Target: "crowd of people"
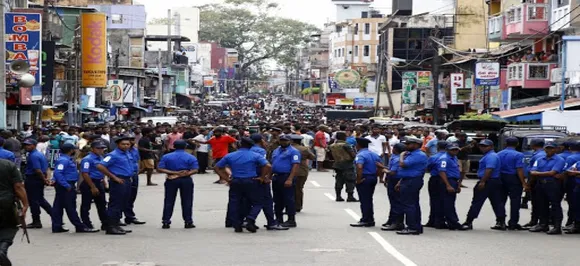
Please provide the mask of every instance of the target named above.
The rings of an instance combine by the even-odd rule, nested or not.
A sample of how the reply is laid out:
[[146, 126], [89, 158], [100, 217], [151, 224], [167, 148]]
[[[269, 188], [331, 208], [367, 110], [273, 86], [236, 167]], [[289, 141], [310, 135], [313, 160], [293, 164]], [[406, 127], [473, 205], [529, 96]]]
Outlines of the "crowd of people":
[[[40, 217], [42, 209], [50, 216], [52, 233], [69, 232], [62, 219], [64, 211], [77, 233], [94, 233], [99, 231], [90, 218], [91, 204], [95, 204], [102, 230], [111, 235], [124, 235], [131, 232], [126, 225], [146, 223], [138, 218], [133, 208], [139, 194], [139, 174], [145, 174], [147, 186], [156, 186], [151, 177], [155, 171], [166, 175], [164, 205], [161, 228], [169, 229], [177, 195], [180, 195], [184, 228], [195, 228], [192, 213], [194, 187], [192, 175], [205, 174], [213, 170], [219, 178], [213, 183], [229, 185], [229, 198], [224, 226], [239, 231], [257, 232], [256, 219], [260, 212], [265, 213], [267, 230], [287, 230], [298, 226], [296, 214], [304, 209], [303, 188], [311, 170], [322, 172], [334, 169], [336, 201], [344, 201], [342, 190], [346, 190], [346, 202], [360, 202], [362, 217], [353, 227], [375, 227], [373, 196], [378, 183], [385, 184], [390, 204], [388, 219], [380, 229], [404, 235], [422, 234], [425, 226], [439, 229], [470, 230], [485, 201], [490, 199], [496, 218], [495, 230], [526, 230], [551, 234], [580, 233], [580, 173], [577, 168], [580, 157], [580, 145], [574, 141], [559, 145], [539, 139], [531, 142], [534, 152], [528, 164], [517, 150], [518, 138], [507, 138], [505, 150], [495, 153], [493, 136], [476, 140], [459, 131], [453, 133], [428, 127], [383, 126], [377, 123], [360, 124], [350, 120], [326, 121], [323, 109], [301, 105], [288, 99], [270, 97], [264, 100], [240, 96], [223, 108], [194, 108], [188, 119], [173, 125], [158, 123], [119, 123], [79, 127], [63, 125], [43, 128], [26, 127], [22, 132], [2, 131], [0, 141], [0, 170], [7, 174], [0, 178], [0, 205], [2, 211], [0, 233], [0, 265], [16, 232], [17, 216], [13, 214], [13, 198], [18, 197], [23, 217], [29, 207], [32, 220], [25, 228], [34, 229], [43, 228]], [[482, 153], [471, 207], [464, 222], [460, 223], [455, 208], [455, 201], [470, 168], [468, 155], [474, 148]], [[422, 225], [419, 198], [426, 171], [430, 176], [427, 183], [430, 211], [428, 223]], [[524, 226], [519, 225], [522, 192], [528, 192], [532, 205], [532, 220]], [[54, 186], [56, 194], [52, 205], [44, 197], [45, 186]], [[568, 220], [564, 225], [561, 203], [564, 194], [569, 205]], [[506, 202], [510, 198], [509, 220], [506, 225]], [[81, 195], [80, 209], [77, 213], [77, 194]], [[24, 179], [15, 169], [21, 166]], [[19, 162], [25, 153], [25, 163]]]

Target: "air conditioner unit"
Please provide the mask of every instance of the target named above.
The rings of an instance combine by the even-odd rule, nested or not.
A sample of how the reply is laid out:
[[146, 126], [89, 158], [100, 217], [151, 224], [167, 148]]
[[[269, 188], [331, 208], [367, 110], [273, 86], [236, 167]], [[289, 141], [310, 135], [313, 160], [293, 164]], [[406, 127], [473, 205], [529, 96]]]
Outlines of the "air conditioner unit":
[[561, 84], [556, 84], [552, 86], [551, 86], [549, 90], [549, 96], [552, 97], [561, 96]]
[[[555, 68], [551, 70], [551, 72], [550, 79], [551, 83], [561, 83], [562, 79], [562, 68]], [[570, 74], [571, 73], [567, 72], [565, 78], [568, 79], [570, 78]]]

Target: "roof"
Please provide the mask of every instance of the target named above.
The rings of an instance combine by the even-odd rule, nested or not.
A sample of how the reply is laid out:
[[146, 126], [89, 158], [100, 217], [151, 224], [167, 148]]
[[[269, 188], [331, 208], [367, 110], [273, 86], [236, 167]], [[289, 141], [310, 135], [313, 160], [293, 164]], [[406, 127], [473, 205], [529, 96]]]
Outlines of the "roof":
[[171, 38], [172, 41], [176, 41], [187, 42], [191, 41], [188, 37], [175, 35], [169, 35], [171, 36], [165, 35], [146, 35], [145, 38], [146, 41], [167, 41], [168, 38]]
[[[495, 112], [494, 111], [493, 115], [501, 118], [507, 118], [514, 117], [522, 115], [540, 113], [545, 111], [558, 109], [561, 103], [560, 101], [554, 101], [547, 103], [538, 105], [508, 110]], [[569, 99], [565, 101], [565, 107], [568, 108], [580, 106], [580, 98], [572, 98], [574, 99]]]

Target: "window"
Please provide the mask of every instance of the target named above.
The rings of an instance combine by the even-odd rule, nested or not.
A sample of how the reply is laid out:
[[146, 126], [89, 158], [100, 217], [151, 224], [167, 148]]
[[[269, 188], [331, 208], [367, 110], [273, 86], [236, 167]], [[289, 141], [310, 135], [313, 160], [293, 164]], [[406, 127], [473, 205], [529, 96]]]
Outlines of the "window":
[[341, 53], [344, 58], [346, 56], [345, 49], [346, 48], [342, 48], [342, 53]]
[[368, 12], [361, 12], [361, 17], [364, 18], [368, 18]]
[[529, 79], [548, 79], [548, 65], [529, 65]]
[[359, 46], [358, 45], [353, 49], [355, 49], [354, 52], [354, 56], [357, 57], [359, 56]]
[[112, 14], [111, 16], [111, 20], [112, 24], [122, 24], [123, 22], [123, 16], [120, 14]]
[[409, 47], [407, 48], [415, 50], [421, 50], [423, 46], [422, 45], [422, 41], [420, 40], [409, 40]]
[[359, 24], [357, 23], [356, 22], [354, 29], [354, 35], [358, 35], [359, 28]]
[[366, 35], [370, 34], [370, 25], [369, 23], [365, 23], [364, 35], [365, 33]]
[[370, 53], [370, 47], [369, 45], [365, 45], [363, 49], [364, 49], [363, 54], [363, 56], [368, 57]]
[[336, 32], [339, 33], [342, 31], [342, 27], [340, 26], [336, 26]]

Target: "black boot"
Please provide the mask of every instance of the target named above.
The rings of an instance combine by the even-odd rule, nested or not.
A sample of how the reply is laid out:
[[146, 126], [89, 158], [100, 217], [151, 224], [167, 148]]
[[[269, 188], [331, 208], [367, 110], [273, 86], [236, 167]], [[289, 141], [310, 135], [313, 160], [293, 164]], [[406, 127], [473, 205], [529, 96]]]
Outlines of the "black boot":
[[474, 219], [469, 217], [466, 220], [461, 226], [460, 230], [464, 231], [469, 230], [473, 230], [473, 226], [472, 223]]
[[526, 209], [530, 208], [528, 206], [528, 198], [526, 197], [522, 197], [521, 205], [520, 208], [522, 209]]
[[255, 225], [255, 221], [250, 219], [248, 219], [245, 226], [246, 230], [247, 230], [252, 233], [256, 233], [258, 229], [259, 228]]
[[353, 196], [354, 193], [348, 193], [348, 197], [346, 201], [349, 202], [358, 202], [360, 201]]
[[118, 222], [109, 222], [109, 226], [108, 224], [106, 231], [106, 234], [111, 235], [124, 235], [127, 233], [120, 227]]
[[289, 228], [293, 228], [297, 227], [297, 224], [295, 220], [295, 216], [291, 215], [289, 215], [287, 221], [279, 225]]
[[574, 223], [572, 228], [565, 232], [567, 234], [580, 234], [580, 222], [576, 222]]
[[4, 242], [0, 242], [0, 266], [12, 266], [12, 264], [7, 255], [8, 249], [10, 245], [8, 243]]
[[336, 194], [336, 200], [334, 201], [339, 202], [343, 202], [344, 200], [341, 196], [341, 189], [337, 189], [335, 190]]
[[39, 218], [33, 218], [33, 219], [32, 223], [31, 223], [26, 226], [28, 230], [29, 229], [41, 229], [43, 227], [41, 222]]
[[538, 224], [537, 220], [533, 219], [531, 221], [526, 224], [522, 226], [525, 229], [530, 229], [536, 226], [537, 224], [538, 226]]
[[492, 230], [497, 230], [504, 231], [508, 228], [507, 227], [505, 223], [505, 217], [501, 218], [498, 218], [495, 226], [491, 227]]
[[537, 224], [529, 229], [530, 232], [548, 232], [549, 230], [549, 226], [547, 225]]
[[552, 228], [552, 229], [547, 232], [548, 235], [558, 235], [562, 234], [562, 229], [561, 225], [557, 224]]

